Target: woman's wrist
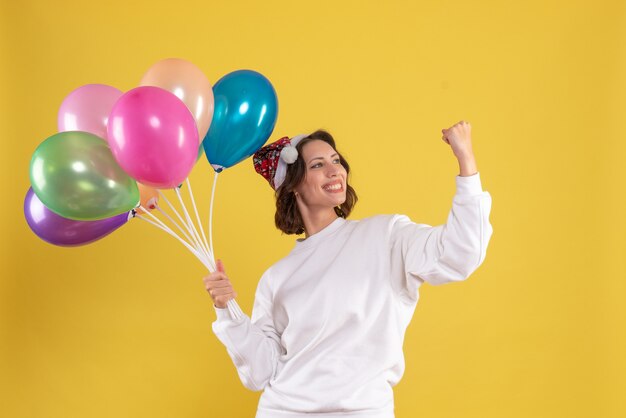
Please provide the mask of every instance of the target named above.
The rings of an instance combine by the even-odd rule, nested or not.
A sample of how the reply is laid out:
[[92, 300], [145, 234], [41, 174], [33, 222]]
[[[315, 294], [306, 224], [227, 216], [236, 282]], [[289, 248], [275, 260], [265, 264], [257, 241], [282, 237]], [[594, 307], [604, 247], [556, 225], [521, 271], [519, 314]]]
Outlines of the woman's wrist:
[[458, 158], [460, 173], [459, 175], [463, 177], [468, 176], [474, 175], [478, 172], [477, 165], [473, 154], [472, 154]]

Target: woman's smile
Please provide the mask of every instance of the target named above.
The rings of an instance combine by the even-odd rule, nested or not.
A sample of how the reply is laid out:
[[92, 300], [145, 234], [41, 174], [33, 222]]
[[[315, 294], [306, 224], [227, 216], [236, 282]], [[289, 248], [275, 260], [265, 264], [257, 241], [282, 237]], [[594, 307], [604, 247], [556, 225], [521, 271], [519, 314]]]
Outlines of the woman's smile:
[[337, 181], [326, 185], [322, 188], [326, 191], [332, 193], [338, 193], [343, 192], [344, 189], [341, 181]]
[[[341, 162], [339, 155], [328, 143], [320, 140], [316, 140], [306, 143], [302, 150], [302, 159], [307, 162], [307, 171], [304, 179], [297, 189], [298, 192], [302, 198], [304, 205], [310, 208], [314, 207], [326, 210], [333, 216], [335, 216], [334, 207], [343, 204], [346, 198], [346, 181], [347, 173]], [[301, 211], [306, 209], [302, 206]]]

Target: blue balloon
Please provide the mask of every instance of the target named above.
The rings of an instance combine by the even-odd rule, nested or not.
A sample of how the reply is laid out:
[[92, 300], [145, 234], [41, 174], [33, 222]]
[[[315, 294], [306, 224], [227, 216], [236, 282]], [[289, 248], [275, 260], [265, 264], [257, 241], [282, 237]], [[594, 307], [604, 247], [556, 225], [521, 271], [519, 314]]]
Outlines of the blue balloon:
[[277, 119], [278, 105], [276, 93], [269, 80], [259, 73], [251, 70], [238, 70], [225, 75], [213, 86], [214, 102], [214, 113], [209, 129], [202, 143], [208, 161], [219, 174], [223, 169], [235, 165], [253, 154], [262, 147], [273, 131]]

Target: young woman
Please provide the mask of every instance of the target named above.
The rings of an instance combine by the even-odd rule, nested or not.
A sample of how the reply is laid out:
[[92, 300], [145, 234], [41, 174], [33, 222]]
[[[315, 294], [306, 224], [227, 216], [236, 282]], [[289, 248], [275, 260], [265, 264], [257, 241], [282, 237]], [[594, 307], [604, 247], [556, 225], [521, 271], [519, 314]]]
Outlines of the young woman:
[[286, 234], [305, 234], [305, 239], [297, 239], [290, 253], [266, 270], [258, 283], [251, 319], [231, 301], [236, 295], [220, 261], [217, 271], [204, 278], [204, 283], [214, 302], [217, 319], [212, 325], [213, 331], [226, 348], [245, 387], [255, 391], [262, 390], [256, 418], [358, 418], [394, 418], [393, 388], [404, 373], [403, 339], [419, 298], [419, 287], [425, 282], [434, 285], [464, 280], [483, 263], [492, 231], [489, 219], [491, 195], [482, 189], [472, 149], [469, 123], [462, 121], [443, 131], [442, 139], [451, 146], [460, 166], [452, 208], [446, 224], [434, 227], [412, 222], [406, 215], [381, 215], [359, 220], [346, 220], [358, 198], [348, 182], [349, 165], [337, 150], [332, 136], [324, 131], [279, 140], [260, 149], [253, 157], [255, 168], [276, 191], [276, 226]]

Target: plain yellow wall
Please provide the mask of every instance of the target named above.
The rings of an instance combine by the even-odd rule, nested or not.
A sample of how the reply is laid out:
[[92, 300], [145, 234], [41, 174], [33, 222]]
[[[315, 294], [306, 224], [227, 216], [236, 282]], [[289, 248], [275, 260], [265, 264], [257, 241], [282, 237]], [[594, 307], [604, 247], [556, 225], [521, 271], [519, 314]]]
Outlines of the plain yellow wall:
[[[416, 223], [444, 224], [451, 205], [458, 163], [439, 132], [462, 119], [472, 123], [474, 149], [484, 188], [494, 197], [491, 218], [494, 232], [484, 264], [465, 282], [436, 287], [425, 285], [405, 342], [406, 373], [395, 391], [396, 417], [626, 417], [623, 395], [626, 391], [626, 192], [624, 116], [626, 112], [626, 4], [622, 0], [604, 1], [337, 1], [108, 2], [1, 0], [0, 162], [2, 170], [0, 316], [0, 407], [5, 417], [254, 417], [259, 394], [243, 388], [227, 352], [210, 330], [215, 314], [200, 278], [207, 272], [178, 242], [137, 219], [100, 242], [79, 248], [57, 248], [38, 239], [25, 223], [22, 206], [29, 183], [29, 159], [40, 142], [56, 132], [56, 113], [66, 94], [87, 83], [106, 83], [125, 91], [137, 86], [146, 69], [163, 58], [178, 57], [196, 63], [213, 83], [230, 71], [249, 67], [270, 78], [279, 97], [279, 117], [272, 139], [322, 128], [330, 129], [353, 169], [352, 182], [360, 198], [352, 219], [383, 213], [407, 213]], [[239, 305], [250, 315], [257, 280], [264, 270], [292, 249], [294, 237], [281, 235], [273, 225], [273, 192], [247, 160], [219, 175], [214, 215], [214, 246], [239, 294]], [[204, 156], [190, 176], [206, 225], [213, 174]]]

